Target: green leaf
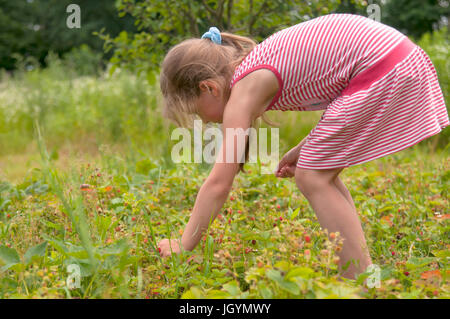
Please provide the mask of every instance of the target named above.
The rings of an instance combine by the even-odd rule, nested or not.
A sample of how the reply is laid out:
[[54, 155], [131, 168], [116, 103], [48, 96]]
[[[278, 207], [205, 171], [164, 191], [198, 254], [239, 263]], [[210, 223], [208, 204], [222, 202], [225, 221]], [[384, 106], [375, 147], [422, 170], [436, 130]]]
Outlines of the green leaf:
[[432, 252], [436, 257], [443, 258], [450, 258], [450, 250], [433, 250]]
[[295, 210], [294, 210], [291, 216], [291, 220], [295, 219], [298, 215], [300, 211], [300, 207], [299, 207]]
[[229, 294], [227, 292], [214, 289], [207, 293], [207, 297], [213, 299], [226, 299], [224, 298], [229, 297]]
[[268, 278], [275, 282], [279, 282], [283, 280], [283, 279], [279, 271], [272, 269], [268, 269], [266, 272], [266, 274], [267, 278]]
[[28, 249], [24, 256], [24, 259], [26, 264], [30, 263], [33, 259], [35, 257], [42, 257], [45, 255], [47, 243], [45, 240], [44, 242]]
[[109, 70], [109, 76], [112, 76], [115, 71], [117, 68], [117, 64], [112, 64]]
[[277, 268], [278, 268], [286, 272], [287, 271], [288, 271], [290, 266], [288, 262], [283, 260], [281, 261], [280, 261], [276, 263], [275, 263], [274, 267]]
[[238, 285], [237, 282], [233, 281], [228, 283], [224, 285], [223, 286], [223, 287], [230, 295], [235, 296], [239, 295], [241, 291], [240, 290]]
[[0, 246], [0, 259], [4, 265], [3, 269], [7, 269], [16, 264], [20, 263], [20, 258], [16, 250], [12, 248], [9, 248], [5, 246]]
[[279, 287], [288, 292], [295, 295], [299, 295], [300, 289], [296, 283], [284, 280], [280, 273], [280, 272], [277, 271], [272, 269], [269, 269], [266, 273], [267, 277], [275, 282], [279, 285]]
[[104, 248], [101, 253], [103, 256], [114, 255], [120, 255], [127, 251], [128, 249], [128, 245], [126, 239], [120, 239], [111, 245]]
[[406, 267], [409, 269], [413, 269], [427, 266], [430, 263], [436, 260], [436, 258], [432, 257], [426, 257], [422, 258], [416, 257], [412, 256], [414, 257], [409, 258], [406, 264]]
[[306, 267], [297, 267], [292, 269], [286, 274], [285, 279], [288, 280], [291, 278], [297, 277], [301, 277], [307, 279], [311, 277], [310, 275], [314, 273], [314, 270], [311, 269]]
[[271, 290], [267, 287], [266, 287], [264, 283], [260, 283], [259, 285], [258, 283], [258, 290], [263, 298], [267, 299], [271, 299], [273, 298], [273, 294]]
[[386, 206], [378, 210], [379, 214], [380, 213], [387, 211], [393, 210], [395, 208], [392, 206]]
[[299, 295], [300, 291], [300, 289], [298, 285], [294, 282], [282, 281], [284, 282], [279, 283], [281, 288], [294, 295]]
[[204, 295], [200, 289], [196, 287], [191, 287], [190, 290], [186, 291], [182, 296], [181, 299], [204, 299]]

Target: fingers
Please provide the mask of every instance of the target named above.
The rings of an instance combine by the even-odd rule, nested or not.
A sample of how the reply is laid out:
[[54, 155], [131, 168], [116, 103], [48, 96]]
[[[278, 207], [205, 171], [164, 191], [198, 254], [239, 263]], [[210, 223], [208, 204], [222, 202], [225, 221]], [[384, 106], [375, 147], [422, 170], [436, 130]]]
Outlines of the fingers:
[[276, 176], [285, 166], [290, 166], [295, 165], [298, 159], [298, 155], [296, 150], [294, 153], [295, 148], [291, 150], [284, 155], [277, 166], [275, 173]]
[[278, 164], [277, 169], [277, 170], [281, 168], [285, 165], [286, 165], [286, 156], [283, 156], [283, 157]]
[[167, 257], [171, 256], [172, 253], [179, 254], [180, 252], [180, 244], [174, 239], [162, 239], [158, 244], [158, 252], [160, 253], [161, 257]]
[[295, 176], [295, 173], [296, 165], [291, 165], [289, 166], [285, 166], [280, 169], [280, 170], [275, 173], [275, 176], [278, 177], [282, 178], [291, 177]]
[[161, 257], [165, 258], [166, 257], [170, 257], [172, 252], [171, 252], [170, 248], [165, 248], [161, 249], [159, 248], [158, 250], [161, 256]]
[[276, 174], [277, 172], [278, 174], [282, 167], [286, 165], [286, 160], [284, 156], [280, 161], [276, 168], [275, 173]]
[[170, 247], [169, 244], [169, 240], [167, 239], [162, 239], [158, 244], [158, 249], [157, 247], [159, 254], [160, 252], [161, 257], [167, 257], [171, 255]]
[[283, 174], [284, 176], [285, 168], [283, 167], [280, 168], [275, 171], [275, 176], [278, 177], [284, 177]]
[[288, 166], [286, 169], [286, 174], [288, 177], [292, 177], [295, 176], [296, 165], [290, 165], [292, 166]]

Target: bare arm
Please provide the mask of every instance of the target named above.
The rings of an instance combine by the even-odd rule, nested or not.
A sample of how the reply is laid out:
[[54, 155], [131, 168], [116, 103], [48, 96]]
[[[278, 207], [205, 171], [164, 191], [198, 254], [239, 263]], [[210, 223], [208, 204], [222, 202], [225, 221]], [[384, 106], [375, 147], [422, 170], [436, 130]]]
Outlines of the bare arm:
[[[182, 238], [182, 245], [187, 250], [191, 250], [197, 245], [201, 238], [203, 233], [208, 227], [209, 221], [213, 221], [219, 213], [231, 189], [234, 178], [239, 170], [239, 163], [238, 159], [242, 158], [245, 151], [245, 143], [238, 143], [238, 137], [229, 133], [230, 130], [241, 129], [244, 131], [250, 128], [252, 121], [262, 114], [276, 93], [278, 88], [278, 82], [274, 82], [274, 75], [269, 71], [264, 70], [258, 74], [251, 74], [252, 77], [245, 78], [238, 82], [235, 86], [225, 109], [223, 120], [223, 138], [221, 150], [217, 156], [216, 162], [210, 174], [198, 193], [192, 214], [184, 232]], [[229, 152], [233, 153], [233, 162], [229, 162], [230, 157]]]
[[[192, 213], [181, 238], [181, 244], [185, 250], [193, 250], [201, 239], [204, 232], [208, 227], [209, 222], [214, 220], [219, 213], [231, 189], [234, 178], [239, 169], [239, 160], [245, 151], [245, 143], [238, 143], [238, 137], [229, 133], [230, 130], [241, 129], [244, 131], [250, 127], [253, 120], [260, 116], [265, 110], [278, 90], [278, 82], [274, 74], [270, 71], [264, 69], [253, 72], [235, 84], [232, 91], [230, 98], [225, 108], [223, 119], [223, 139], [221, 148], [217, 156], [216, 161], [209, 175], [204, 183], [201, 187], [196, 199]], [[234, 156], [231, 157], [230, 151]], [[230, 163], [229, 159], [233, 159]]]

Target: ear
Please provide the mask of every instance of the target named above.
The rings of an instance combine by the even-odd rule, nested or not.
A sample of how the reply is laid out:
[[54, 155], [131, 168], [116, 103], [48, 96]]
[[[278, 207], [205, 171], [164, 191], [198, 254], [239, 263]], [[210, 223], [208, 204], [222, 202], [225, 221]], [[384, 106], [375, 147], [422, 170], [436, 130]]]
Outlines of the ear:
[[215, 97], [219, 97], [221, 93], [218, 85], [219, 84], [214, 81], [208, 80], [204, 80], [199, 83], [200, 90], [203, 92], [210, 92]]
[[213, 96], [217, 98], [218, 97], [222, 94], [221, 93], [218, 84], [216, 82], [210, 81], [209, 84], [209, 89]]
[[211, 91], [210, 82], [206, 80], [199, 82], [199, 87], [202, 92], [206, 92]]

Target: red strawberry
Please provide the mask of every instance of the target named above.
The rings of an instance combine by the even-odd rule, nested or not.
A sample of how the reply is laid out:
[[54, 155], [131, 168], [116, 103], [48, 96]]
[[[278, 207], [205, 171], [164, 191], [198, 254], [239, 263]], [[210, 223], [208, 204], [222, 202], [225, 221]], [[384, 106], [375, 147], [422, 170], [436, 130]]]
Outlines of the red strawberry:
[[305, 235], [304, 238], [307, 243], [308, 243], [312, 240], [311, 239], [309, 235]]

